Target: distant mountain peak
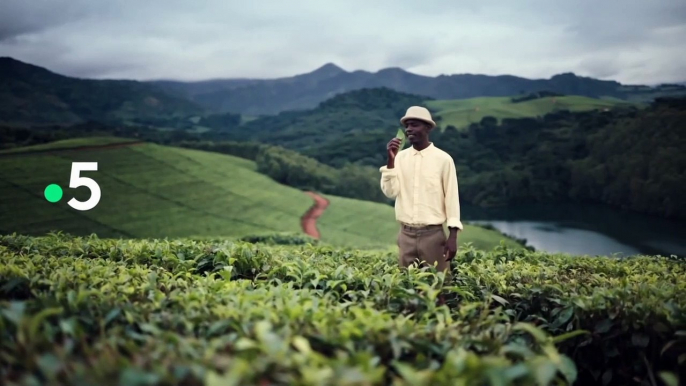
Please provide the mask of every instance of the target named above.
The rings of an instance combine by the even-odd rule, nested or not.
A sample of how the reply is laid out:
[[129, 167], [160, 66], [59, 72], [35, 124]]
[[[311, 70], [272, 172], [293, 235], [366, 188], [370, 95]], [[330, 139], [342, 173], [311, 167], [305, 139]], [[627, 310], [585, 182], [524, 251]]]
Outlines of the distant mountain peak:
[[380, 70], [376, 72], [378, 73], [407, 73], [407, 71], [400, 67], [387, 67]]
[[5, 76], [17, 76], [20, 74], [38, 73], [43, 74], [49, 74], [53, 76], [62, 76], [51, 71], [45, 68], [32, 64], [21, 61], [11, 57], [3, 56], [5, 57], [0, 57], [0, 69], [2, 69], [2, 73], [0, 73], [0, 77]]
[[3, 56], [1, 57], [0, 58], [0, 65], [6, 66], [13, 65], [20, 65], [31, 66], [36, 67], [13, 58], [11, 57]]
[[575, 73], [571, 72], [563, 72], [565, 73], [560, 73], [555, 75], [551, 77], [551, 79], [560, 78], [580, 78]]
[[316, 73], [316, 74], [327, 75], [331, 76], [332, 75], [337, 75], [341, 73], [345, 73], [346, 71], [340, 67], [333, 63], [329, 62], [311, 72], [311, 74]]

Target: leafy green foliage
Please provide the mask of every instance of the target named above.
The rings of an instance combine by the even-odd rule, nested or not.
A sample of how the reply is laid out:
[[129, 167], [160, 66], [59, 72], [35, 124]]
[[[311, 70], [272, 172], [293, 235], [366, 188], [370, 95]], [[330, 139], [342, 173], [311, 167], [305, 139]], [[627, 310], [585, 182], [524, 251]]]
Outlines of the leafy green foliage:
[[313, 238], [307, 235], [282, 232], [280, 233], [269, 234], [249, 235], [241, 237], [237, 240], [252, 243], [262, 243], [274, 245], [305, 245], [310, 244], [314, 245], [319, 244], [319, 240]]
[[[499, 385], [622, 384], [660, 379], [673, 383], [684, 377], [676, 371], [685, 354], [686, 268], [682, 262], [645, 256], [626, 259], [569, 257], [501, 248], [488, 253], [465, 247], [458, 253], [448, 278], [430, 269], [399, 270], [394, 252], [360, 252], [313, 245], [283, 246], [224, 241], [170, 240], [113, 240], [57, 234], [39, 238], [14, 234], [0, 237], [0, 320], [2, 380], [5, 384], [46, 382], [101, 384], [368, 384], [437, 385], [458, 383]], [[445, 296], [446, 305], [436, 304], [439, 296]]]
[[406, 139], [405, 130], [404, 132], [403, 128], [399, 128], [397, 133], [396, 136], [396, 137], [401, 139], [401, 142], [399, 146], [399, 150], [403, 150], [405, 146]]

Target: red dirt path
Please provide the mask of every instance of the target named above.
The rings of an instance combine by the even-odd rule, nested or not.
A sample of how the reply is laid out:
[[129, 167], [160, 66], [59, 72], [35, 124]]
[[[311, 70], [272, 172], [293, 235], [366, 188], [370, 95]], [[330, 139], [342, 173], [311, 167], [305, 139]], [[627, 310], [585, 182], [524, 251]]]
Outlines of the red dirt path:
[[315, 202], [313, 206], [302, 216], [301, 221], [302, 227], [304, 232], [309, 235], [316, 239], [320, 239], [320, 234], [317, 228], [316, 223], [317, 219], [321, 216], [329, 204], [329, 201], [323, 197], [311, 191], [307, 191], [306, 194], [313, 198]]

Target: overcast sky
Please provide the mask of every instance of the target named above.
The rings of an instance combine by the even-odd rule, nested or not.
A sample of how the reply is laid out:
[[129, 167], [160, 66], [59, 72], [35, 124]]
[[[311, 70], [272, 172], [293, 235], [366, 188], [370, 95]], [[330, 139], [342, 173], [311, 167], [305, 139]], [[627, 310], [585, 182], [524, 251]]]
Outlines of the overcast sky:
[[280, 0], [0, 0], [0, 56], [10, 56], [66, 75], [94, 78], [158, 79], [167, 78], [186, 80], [232, 77], [273, 78], [308, 72], [330, 61], [349, 71], [358, 70], [376, 71], [386, 67], [400, 67], [412, 72], [431, 76], [456, 73], [509, 74], [532, 78], [547, 78], [557, 73], [566, 72], [629, 83], [651, 84], [686, 80], [686, 0], [483, 1], [415, 0]]

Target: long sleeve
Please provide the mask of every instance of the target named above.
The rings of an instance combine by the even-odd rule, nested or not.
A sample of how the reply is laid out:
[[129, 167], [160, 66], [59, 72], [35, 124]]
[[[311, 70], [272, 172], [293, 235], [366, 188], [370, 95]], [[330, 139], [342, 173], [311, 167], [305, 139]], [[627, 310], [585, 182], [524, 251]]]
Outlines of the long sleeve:
[[454, 162], [451, 158], [447, 163], [448, 164], [446, 168], [444, 168], [443, 179], [445, 190], [445, 207], [448, 227], [454, 227], [463, 230], [463, 225], [461, 221], [460, 205], [459, 198], [459, 193], [456, 168]]
[[399, 186], [397, 165], [394, 169], [388, 169], [387, 166], [383, 166], [379, 169], [381, 173], [381, 178], [380, 183], [381, 189], [385, 196], [391, 199], [396, 198], [399, 193], [400, 188]]

